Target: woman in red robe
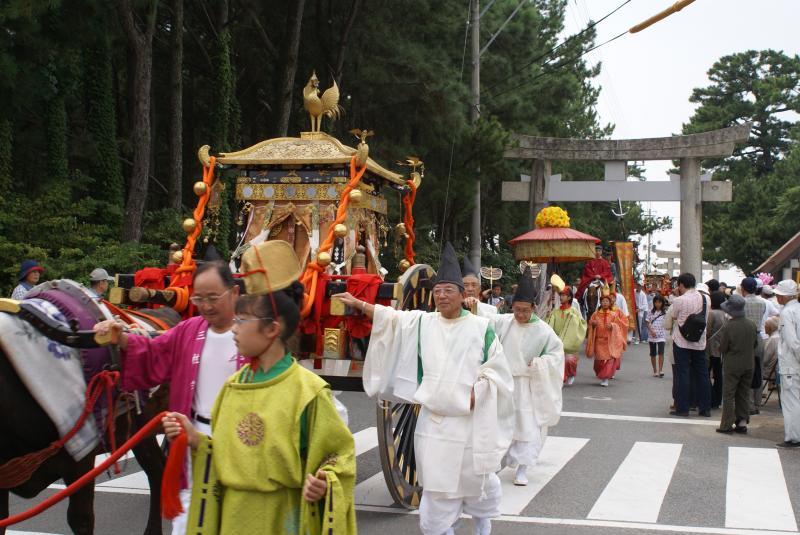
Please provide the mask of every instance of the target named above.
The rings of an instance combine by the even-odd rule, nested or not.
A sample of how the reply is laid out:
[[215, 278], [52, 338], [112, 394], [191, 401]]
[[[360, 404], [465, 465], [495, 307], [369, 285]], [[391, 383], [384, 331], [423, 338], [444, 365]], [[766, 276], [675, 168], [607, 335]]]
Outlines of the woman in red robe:
[[589, 323], [586, 352], [587, 357], [594, 359], [594, 368], [597, 378], [601, 380], [601, 386], [608, 386], [608, 380], [613, 377], [618, 368], [623, 353], [627, 347], [627, 338], [628, 322], [627, 318], [614, 304], [616, 297], [612, 294], [604, 294], [601, 298], [601, 307], [592, 317]]

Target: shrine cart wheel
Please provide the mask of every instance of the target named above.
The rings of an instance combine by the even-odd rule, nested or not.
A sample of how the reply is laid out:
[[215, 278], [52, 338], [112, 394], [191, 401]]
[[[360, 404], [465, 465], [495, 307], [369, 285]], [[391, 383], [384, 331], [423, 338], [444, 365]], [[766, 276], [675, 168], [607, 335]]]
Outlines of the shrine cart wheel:
[[[377, 409], [379, 449], [384, 477], [390, 494], [396, 503], [408, 509], [415, 509], [419, 507], [422, 489], [418, 482], [414, 446], [414, 434], [420, 406], [416, 404], [396, 403], [380, 400]], [[430, 311], [434, 309], [432, 294], [434, 271], [429, 265], [417, 264], [407, 270], [399, 280], [402, 290], [402, 296], [398, 295], [397, 308], [404, 310], [421, 310]]]

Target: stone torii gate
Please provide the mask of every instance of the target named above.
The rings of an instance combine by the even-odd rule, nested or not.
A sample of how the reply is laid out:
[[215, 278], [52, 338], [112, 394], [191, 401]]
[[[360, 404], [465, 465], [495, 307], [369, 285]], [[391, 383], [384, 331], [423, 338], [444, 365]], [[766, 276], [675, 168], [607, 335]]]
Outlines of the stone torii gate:
[[[502, 201], [527, 201], [530, 207], [529, 224], [532, 228], [536, 213], [549, 202], [556, 201], [677, 201], [681, 202], [680, 219], [681, 266], [685, 270], [700, 275], [702, 265], [702, 201], [725, 202], [732, 200], [732, 184], [726, 181], [711, 181], [711, 175], [700, 175], [701, 159], [730, 156], [736, 144], [749, 139], [750, 123], [698, 134], [654, 138], [619, 140], [601, 140], [554, 138], [512, 135], [512, 145], [505, 151], [504, 158], [529, 160], [532, 171], [529, 182], [502, 182]], [[653, 182], [627, 181], [627, 161], [680, 160], [680, 175], [670, 175], [670, 180]], [[553, 160], [570, 161], [597, 161], [605, 163], [605, 179], [601, 181], [562, 181], [560, 175], [551, 176], [551, 164]]]
[[[671, 251], [656, 249], [655, 252], [657, 256], [667, 260], [656, 265], [656, 269], [663, 269], [667, 270], [670, 276], [674, 276], [676, 270], [680, 270], [680, 251]], [[721, 269], [725, 269], [725, 266], [717, 264], [711, 264], [703, 261], [702, 265], [702, 269], [706, 271], [712, 271], [712, 278], [713, 278], [718, 280]], [[698, 275], [698, 282], [703, 278]]]

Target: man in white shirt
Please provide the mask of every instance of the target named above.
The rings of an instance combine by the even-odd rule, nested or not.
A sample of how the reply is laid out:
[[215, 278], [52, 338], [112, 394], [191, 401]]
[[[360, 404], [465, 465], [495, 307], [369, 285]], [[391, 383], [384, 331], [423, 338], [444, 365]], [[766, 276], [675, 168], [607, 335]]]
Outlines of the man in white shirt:
[[780, 341], [778, 358], [779, 363], [781, 398], [781, 405], [784, 421], [785, 441], [776, 445], [783, 448], [793, 448], [800, 447], [800, 304], [797, 299], [798, 285], [792, 280], [783, 280], [774, 288], [774, 292], [783, 308], [780, 315]]
[[[202, 263], [194, 273], [192, 301], [200, 315], [185, 320], [156, 338], [120, 332], [120, 325], [113, 319], [96, 324], [95, 330], [101, 333], [116, 330], [122, 358], [122, 380], [124, 385], [132, 389], [153, 387], [165, 383], [170, 383], [169, 410], [189, 415], [195, 428], [204, 434], [211, 435], [211, 409], [218, 393], [227, 378], [245, 363], [244, 357], [238, 355], [232, 330], [235, 316], [235, 304], [239, 294], [239, 288], [227, 264], [220, 261]], [[185, 534], [191, 495], [191, 471], [187, 471], [187, 487], [179, 491], [184, 513], [172, 520], [172, 535]]]
[[771, 317], [780, 315], [781, 307], [775, 298], [774, 291], [772, 287], [768, 285], [764, 285], [757, 296], [764, 301], [766, 305], [765, 320]]
[[644, 320], [649, 309], [648, 306], [648, 297], [643, 288], [642, 284], [637, 282], [636, 284], [635, 297], [637, 316], [637, 324], [638, 338], [636, 341], [637, 345], [640, 342], [646, 343], [648, 338], [647, 331], [644, 325]]

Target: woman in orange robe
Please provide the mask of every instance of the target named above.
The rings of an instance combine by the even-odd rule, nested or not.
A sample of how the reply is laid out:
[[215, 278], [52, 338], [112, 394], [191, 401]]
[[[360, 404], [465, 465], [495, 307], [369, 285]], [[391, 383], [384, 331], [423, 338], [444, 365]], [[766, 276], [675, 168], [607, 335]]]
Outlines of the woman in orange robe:
[[591, 317], [587, 339], [586, 356], [594, 359], [594, 368], [596, 375], [601, 381], [600, 386], [608, 386], [608, 380], [613, 377], [619, 367], [619, 363], [623, 353], [627, 347], [627, 338], [628, 322], [627, 317], [614, 305], [615, 297], [612, 293], [601, 297], [601, 308]]

